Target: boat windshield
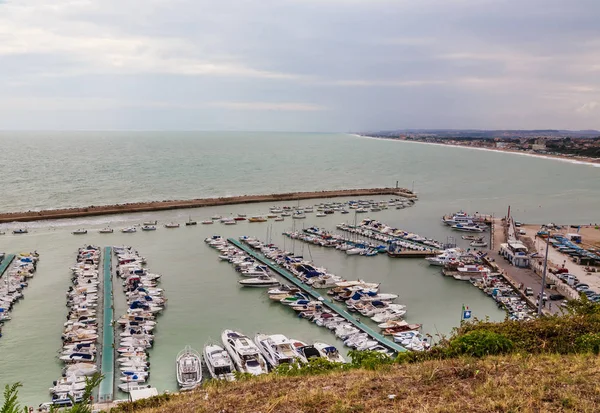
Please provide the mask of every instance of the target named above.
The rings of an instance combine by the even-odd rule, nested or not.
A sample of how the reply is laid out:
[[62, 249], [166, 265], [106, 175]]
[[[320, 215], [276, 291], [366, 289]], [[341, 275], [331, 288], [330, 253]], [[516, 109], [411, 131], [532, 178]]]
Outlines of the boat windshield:
[[223, 367], [216, 367], [214, 370], [214, 374], [218, 376], [223, 375], [231, 374], [231, 370], [229, 366], [225, 366]]

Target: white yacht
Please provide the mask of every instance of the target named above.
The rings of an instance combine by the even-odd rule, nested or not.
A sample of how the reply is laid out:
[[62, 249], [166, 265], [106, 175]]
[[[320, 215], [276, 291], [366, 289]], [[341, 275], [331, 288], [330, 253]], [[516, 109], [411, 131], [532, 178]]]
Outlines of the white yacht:
[[114, 232], [112, 228], [108, 227], [107, 227], [100, 229], [98, 232], [102, 234], [114, 233], [112, 232]]
[[339, 352], [336, 347], [330, 345], [325, 343], [319, 342], [314, 342], [314, 346], [319, 352], [322, 357], [332, 362], [345, 363], [347, 362]]
[[267, 275], [263, 275], [265, 276], [260, 276], [256, 278], [252, 278], [244, 279], [237, 282], [244, 287], [269, 287], [276, 286], [280, 284], [276, 278]]
[[243, 373], [248, 373], [254, 375], [267, 374], [268, 370], [267, 364], [265, 360], [254, 343], [246, 336], [238, 332], [230, 330], [224, 330], [221, 337], [225, 348], [229, 354], [237, 370]]
[[123, 233], [134, 233], [136, 232], [136, 228], [134, 227], [124, 227], [126, 228], [122, 228], [121, 231]]
[[459, 250], [455, 248], [451, 248], [446, 250], [441, 254], [434, 257], [426, 257], [425, 259], [428, 261], [429, 265], [436, 266], [443, 266], [451, 262], [458, 260], [462, 254]]
[[87, 234], [87, 230], [85, 229], [76, 229], [78, 230], [72, 231], [73, 236], [74, 235], [82, 235]]
[[179, 228], [180, 226], [180, 224], [179, 223], [171, 222], [166, 224], [165, 223], [165, 228]]
[[474, 223], [473, 221], [474, 217], [467, 215], [464, 211], [460, 211], [449, 216], [442, 217], [442, 222], [450, 226], [458, 224], [473, 225]]
[[200, 354], [189, 346], [186, 346], [177, 356], [176, 360], [177, 380], [181, 390], [191, 390], [197, 387], [202, 382], [202, 371]]
[[485, 228], [481, 227], [477, 225], [470, 224], [455, 224], [451, 226], [452, 229], [465, 232], [475, 232], [480, 233], [485, 231]]
[[291, 364], [295, 362], [307, 362], [306, 358], [297, 352], [291, 342], [286, 336], [279, 334], [270, 335], [262, 334], [257, 334], [255, 338], [255, 342], [260, 351], [271, 366], [275, 368], [283, 363]]
[[230, 381], [235, 380], [235, 367], [227, 351], [215, 344], [210, 343], [204, 346], [203, 353], [203, 358], [205, 363], [212, 378]]

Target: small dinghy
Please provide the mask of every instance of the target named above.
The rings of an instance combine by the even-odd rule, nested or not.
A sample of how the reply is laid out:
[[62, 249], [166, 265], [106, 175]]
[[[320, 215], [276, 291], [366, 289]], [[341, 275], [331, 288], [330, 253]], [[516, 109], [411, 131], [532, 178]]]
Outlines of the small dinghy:
[[191, 390], [197, 387], [202, 381], [201, 355], [189, 346], [186, 346], [177, 356], [176, 362], [177, 378], [179, 386], [182, 391]]

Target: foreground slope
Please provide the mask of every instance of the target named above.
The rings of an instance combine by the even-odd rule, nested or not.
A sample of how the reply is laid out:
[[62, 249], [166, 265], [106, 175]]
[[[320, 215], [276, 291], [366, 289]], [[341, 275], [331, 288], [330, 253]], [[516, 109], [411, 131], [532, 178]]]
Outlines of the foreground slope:
[[505, 356], [491, 356], [483, 359], [463, 358], [391, 366], [373, 371], [361, 369], [312, 376], [286, 377], [271, 375], [235, 383], [210, 385], [193, 393], [145, 401], [154, 407], [146, 407], [142, 404], [122, 406], [123, 411], [133, 411], [141, 413], [229, 412], [315, 412], [518, 412], [544, 412], [571, 411], [592, 412], [600, 410], [600, 385], [595, 382], [600, 373], [600, 359], [594, 355], [525, 355], [514, 354]]

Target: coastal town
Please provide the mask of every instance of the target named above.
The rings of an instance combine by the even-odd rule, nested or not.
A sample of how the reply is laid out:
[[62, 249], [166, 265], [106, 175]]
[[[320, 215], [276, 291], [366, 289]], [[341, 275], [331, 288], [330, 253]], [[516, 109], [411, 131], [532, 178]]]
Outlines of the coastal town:
[[361, 134], [364, 136], [396, 140], [428, 143], [513, 152], [520, 152], [545, 156], [567, 158], [572, 158], [589, 162], [600, 162], [600, 131], [554, 131], [550, 130], [530, 131], [463, 131], [459, 130], [451, 131], [409, 130], [405, 131], [386, 131]]

